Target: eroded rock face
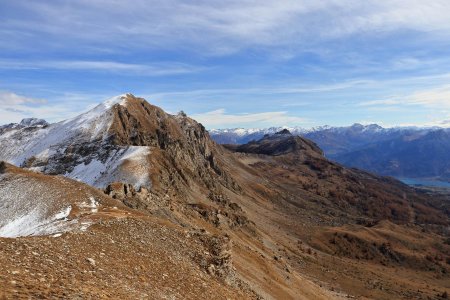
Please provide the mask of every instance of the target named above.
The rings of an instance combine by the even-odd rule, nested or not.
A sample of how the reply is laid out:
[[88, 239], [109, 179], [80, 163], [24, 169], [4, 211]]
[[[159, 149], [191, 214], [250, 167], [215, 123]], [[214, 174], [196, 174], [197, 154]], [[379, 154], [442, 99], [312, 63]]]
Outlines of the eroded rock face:
[[20, 125], [25, 127], [36, 126], [45, 126], [50, 125], [45, 120], [36, 118], [24, 118], [20, 123]]
[[109, 130], [109, 139], [112, 144], [119, 146], [131, 145], [136, 146], [147, 146], [152, 149], [150, 168], [152, 178], [157, 179], [152, 182], [159, 182], [153, 186], [151, 190], [166, 193], [172, 190], [182, 191], [200, 182], [203, 188], [209, 189], [215, 189], [222, 185], [235, 189], [239, 188], [224, 170], [221, 162], [216, 159], [218, 152], [222, 150], [210, 139], [205, 127], [183, 114], [179, 114], [175, 116], [167, 114], [161, 109], [148, 103], [143, 99], [129, 95], [125, 106], [113, 106], [114, 119]]
[[136, 196], [137, 193], [134, 187], [130, 184], [126, 184], [118, 182], [111, 184], [107, 186], [104, 193], [110, 196], [114, 199], [116, 199], [123, 200], [127, 198]]

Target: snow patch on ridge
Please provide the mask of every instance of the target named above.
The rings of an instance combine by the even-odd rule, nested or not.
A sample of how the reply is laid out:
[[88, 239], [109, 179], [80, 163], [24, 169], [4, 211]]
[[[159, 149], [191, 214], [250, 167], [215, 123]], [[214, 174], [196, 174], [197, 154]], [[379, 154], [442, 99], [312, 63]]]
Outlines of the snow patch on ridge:
[[103, 161], [103, 162], [97, 159], [92, 159], [87, 165], [83, 162], [77, 165], [72, 171], [65, 174], [65, 176], [88, 184], [96, 187], [103, 188], [112, 182], [120, 182], [132, 184], [138, 189], [142, 186], [149, 187], [151, 183], [148, 173], [148, 167], [147, 157], [150, 153], [149, 147], [145, 146], [130, 146], [111, 151], [107, 159]]
[[72, 208], [70, 205], [68, 207], [57, 213], [53, 216], [49, 218], [45, 218], [39, 208], [35, 208], [29, 212], [13, 219], [1, 227], [0, 228], [0, 237], [18, 237], [29, 236], [50, 235], [68, 230], [68, 227], [74, 223], [67, 220]]
[[64, 209], [58, 213], [54, 215], [53, 220], [64, 220], [69, 216], [72, 209], [72, 206], [70, 205], [65, 209]]
[[98, 212], [98, 207], [99, 203], [95, 200], [95, 198], [91, 196], [90, 198], [89, 196], [89, 202], [84, 202], [79, 205], [80, 208], [88, 209], [93, 213]]
[[102, 134], [104, 139], [106, 131], [110, 128], [112, 121], [112, 114], [110, 113], [110, 109], [117, 104], [124, 106], [126, 103], [126, 99], [127, 95], [123, 94], [106, 100], [87, 112], [80, 115], [76, 117], [62, 122], [62, 124], [66, 125], [70, 125], [75, 131], [89, 133], [91, 137], [91, 141], [97, 138]]
[[107, 110], [109, 109], [116, 104], [118, 104], [122, 106], [125, 106], [127, 101], [127, 98], [129, 94], [122, 94], [108, 99], [106, 100], [101, 104], [99, 105], [103, 105], [105, 110]]
[[[0, 237], [17, 237], [51, 235], [76, 230], [87, 229], [92, 222], [90, 215], [99, 213], [99, 199], [92, 193], [87, 190], [83, 190], [82, 187], [76, 188], [76, 184], [69, 180], [62, 177], [51, 177], [43, 178], [38, 175], [9, 172], [0, 175]], [[53, 188], [61, 185], [61, 189]]]

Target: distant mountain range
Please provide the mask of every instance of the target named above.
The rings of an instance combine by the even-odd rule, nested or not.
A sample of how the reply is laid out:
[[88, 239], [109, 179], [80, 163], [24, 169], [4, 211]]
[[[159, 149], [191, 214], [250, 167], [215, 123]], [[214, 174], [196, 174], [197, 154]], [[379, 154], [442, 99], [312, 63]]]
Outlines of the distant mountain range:
[[327, 157], [349, 167], [354, 167], [384, 175], [411, 178], [427, 178], [450, 181], [450, 129], [434, 127], [423, 128], [419, 127], [404, 127], [384, 128], [376, 124], [365, 125], [355, 124], [347, 127], [335, 127], [325, 126], [308, 129], [297, 127], [276, 127], [265, 129], [233, 129], [211, 130], [211, 137], [217, 142], [223, 144], [244, 144], [261, 138], [267, 134], [271, 135], [283, 129], [288, 129], [292, 134], [302, 136], [315, 142], [324, 152]]

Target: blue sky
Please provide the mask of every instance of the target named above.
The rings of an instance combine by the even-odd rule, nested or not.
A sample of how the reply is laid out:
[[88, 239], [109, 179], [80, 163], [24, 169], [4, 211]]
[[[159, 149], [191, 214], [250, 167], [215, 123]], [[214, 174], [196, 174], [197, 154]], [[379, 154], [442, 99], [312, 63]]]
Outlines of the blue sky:
[[16, 122], [25, 117], [41, 117], [53, 122], [73, 116], [112, 96], [129, 92], [142, 97], [172, 113], [183, 110], [209, 128], [289, 126], [348, 125], [355, 123], [376, 123], [386, 126], [416, 125], [421, 126], [450, 126], [450, 0], [377, 0], [337, 0], [195, 1], [116, 1], [106, 0], [50, 1], [0, 0], [0, 123]]

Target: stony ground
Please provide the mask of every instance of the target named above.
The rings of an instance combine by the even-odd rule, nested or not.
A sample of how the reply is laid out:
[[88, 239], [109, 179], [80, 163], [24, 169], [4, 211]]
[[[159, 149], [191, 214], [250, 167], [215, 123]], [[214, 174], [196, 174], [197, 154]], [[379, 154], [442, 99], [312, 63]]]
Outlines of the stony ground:
[[0, 299], [59, 299], [63, 298], [79, 299], [244, 299], [253, 296], [224, 283], [222, 279], [208, 273], [207, 266], [202, 267], [201, 260], [210, 260], [211, 256], [198, 237], [198, 233], [180, 230], [168, 224], [163, 224], [148, 219], [128, 219], [106, 221], [96, 225], [86, 232], [68, 233], [56, 238], [48, 237], [40, 237], [9, 239], [0, 238], [0, 264], [3, 268], [0, 272]]

